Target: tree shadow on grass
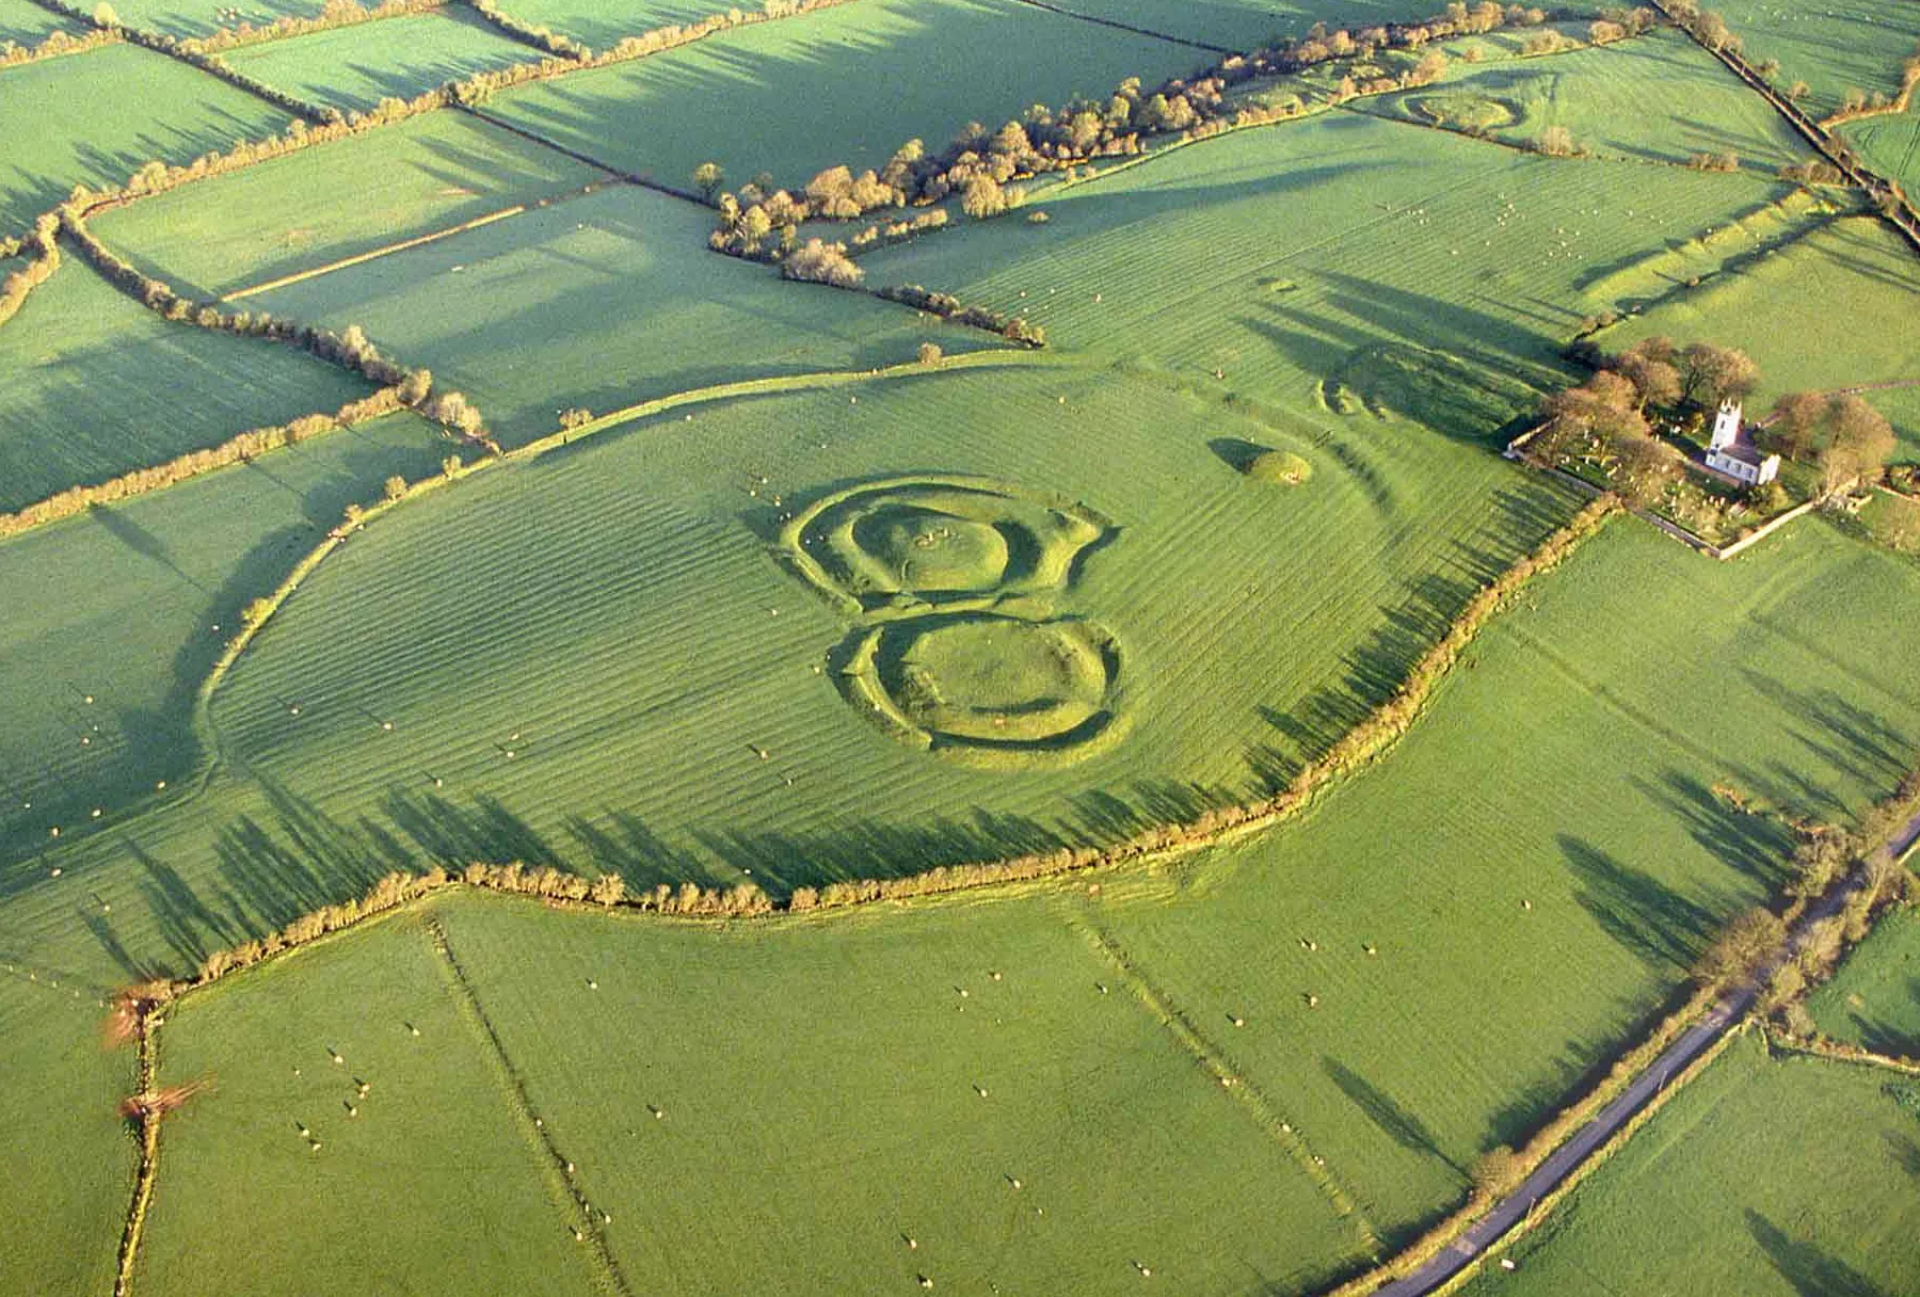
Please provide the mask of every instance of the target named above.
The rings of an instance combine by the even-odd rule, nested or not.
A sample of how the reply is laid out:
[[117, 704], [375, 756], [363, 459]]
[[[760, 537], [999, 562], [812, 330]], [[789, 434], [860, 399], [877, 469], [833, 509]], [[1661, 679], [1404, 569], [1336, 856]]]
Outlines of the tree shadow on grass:
[[1792, 1286], [1798, 1297], [1893, 1297], [1858, 1271], [1811, 1242], [1795, 1241], [1758, 1211], [1747, 1209], [1745, 1216], [1748, 1230], [1781, 1277]]
[[1681, 821], [1695, 842], [1728, 867], [1771, 888], [1784, 882], [1789, 873], [1795, 843], [1792, 831], [1774, 817], [1740, 811], [1723, 800], [1697, 778], [1672, 770], [1661, 776], [1657, 784], [1635, 777], [1632, 785]]
[[1718, 926], [1717, 914], [1649, 875], [1623, 864], [1590, 843], [1563, 833], [1557, 840], [1579, 884], [1574, 897], [1608, 935], [1653, 968], [1668, 971], [1689, 966]]
[[1465, 1170], [1442, 1152], [1434, 1135], [1417, 1116], [1363, 1077], [1330, 1056], [1323, 1056], [1321, 1062], [1323, 1069], [1341, 1091], [1384, 1133], [1404, 1148], [1435, 1157], [1463, 1175]]

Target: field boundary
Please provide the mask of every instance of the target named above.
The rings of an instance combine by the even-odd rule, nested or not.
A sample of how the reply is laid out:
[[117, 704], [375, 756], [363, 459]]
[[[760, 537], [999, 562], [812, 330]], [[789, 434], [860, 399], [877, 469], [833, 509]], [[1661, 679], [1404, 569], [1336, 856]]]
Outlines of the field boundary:
[[484, 1042], [489, 1068], [507, 1091], [509, 1106], [525, 1140], [541, 1155], [540, 1177], [556, 1201], [572, 1203], [576, 1220], [570, 1225], [576, 1241], [590, 1246], [594, 1264], [596, 1286], [630, 1297], [633, 1292], [612, 1252], [602, 1220], [597, 1219], [586, 1196], [570, 1178], [574, 1164], [561, 1153], [543, 1118], [537, 1116], [526, 1086], [453, 949], [444, 926], [435, 914], [426, 916], [424, 929], [456, 1004], [457, 1012]]
[[301, 271], [231, 291], [219, 296], [218, 302], [231, 302], [289, 286], [480, 228], [521, 214], [528, 210], [527, 204], [519, 203], [452, 226], [379, 247]]
[[1135, 996], [1192, 1060], [1247, 1112], [1254, 1124], [1280, 1146], [1320, 1191], [1337, 1217], [1354, 1222], [1364, 1248], [1376, 1258], [1382, 1241], [1359, 1204], [1300, 1133], [1276, 1111], [1272, 1103], [1203, 1034], [1187, 1014], [1138, 969], [1122, 948], [1092, 920], [1078, 915], [1068, 922], [1127, 983]]
[[1075, 20], [1223, 56], [1229, 56], [1240, 52], [1233, 49], [1122, 22], [1080, 12], [1046, 0], [1015, 0], [1015, 3]]
[[693, 192], [660, 182], [636, 173], [627, 172], [589, 154], [563, 145], [536, 132], [503, 120], [472, 104], [457, 103], [456, 108], [492, 126], [603, 172], [626, 183], [645, 188], [710, 209], [711, 205]]

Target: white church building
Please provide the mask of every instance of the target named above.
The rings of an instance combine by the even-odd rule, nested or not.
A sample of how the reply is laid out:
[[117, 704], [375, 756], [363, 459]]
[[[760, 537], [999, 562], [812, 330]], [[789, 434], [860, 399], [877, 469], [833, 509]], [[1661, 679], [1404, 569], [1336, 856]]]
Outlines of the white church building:
[[1751, 486], [1772, 482], [1777, 477], [1781, 464], [1780, 455], [1762, 455], [1746, 434], [1742, 421], [1742, 405], [1730, 400], [1724, 400], [1718, 410], [1705, 458], [1707, 466]]

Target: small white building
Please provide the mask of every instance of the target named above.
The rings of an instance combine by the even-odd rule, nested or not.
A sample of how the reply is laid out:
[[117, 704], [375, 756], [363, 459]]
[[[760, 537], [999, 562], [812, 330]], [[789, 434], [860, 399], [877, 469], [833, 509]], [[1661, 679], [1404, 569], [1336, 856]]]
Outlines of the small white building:
[[1725, 399], [1718, 409], [1705, 458], [1707, 466], [1750, 486], [1755, 486], [1776, 480], [1781, 464], [1780, 455], [1762, 455], [1747, 435], [1742, 423], [1742, 405]]

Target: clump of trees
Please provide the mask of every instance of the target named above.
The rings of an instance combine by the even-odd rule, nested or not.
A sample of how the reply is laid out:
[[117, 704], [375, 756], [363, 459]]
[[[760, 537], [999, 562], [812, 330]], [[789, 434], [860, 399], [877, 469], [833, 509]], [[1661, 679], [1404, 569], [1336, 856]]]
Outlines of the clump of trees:
[[1740, 165], [1738, 155], [1730, 150], [1721, 153], [1699, 152], [1691, 155], [1687, 164], [1692, 170], [1716, 173], [1733, 173], [1738, 171]]
[[781, 275], [787, 279], [819, 283], [841, 288], [857, 288], [864, 279], [864, 270], [849, 258], [845, 243], [828, 243], [818, 238], [812, 238], [785, 258], [781, 265]]
[[1529, 142], [1529, 146], [1533, 151], [1548, 157], [1570, 158], [1587, 156], [1589, 150], [1577, 143], [1567, 127], [1559, 125], [1552, 125], [1543, 129], [1541, 133]]
[[1767, 432], [1771, 446], [1784, 456], [1797, 461], [1817, 463], [1821, 468], [1825, 485], [1829, 491], [1855, 479], [1878, 480], [1898, 443], [1887, 419], [1857, 393], [1794, 392], [1782, 396], [1774, 405]]
[[1691, 0], [1672, 0], [1666, 6], [1667, 12], [1679, 26], [1709, 50], [1737, 54], [1741, 48], [1741, 39], [1732, 33], [1724, 19], [1718, 12], [1700, 8]]
[[997, 333], [1010, 341], [1034, 348], [1046, 346], [1045, 328], [1017, 315], [1009, 316], [980, 307], [967, 305], [952, 295], [926, 289], [922, 286], [910, 284], [880, 288], [876, 296], [908, 305], [953, 323]]

